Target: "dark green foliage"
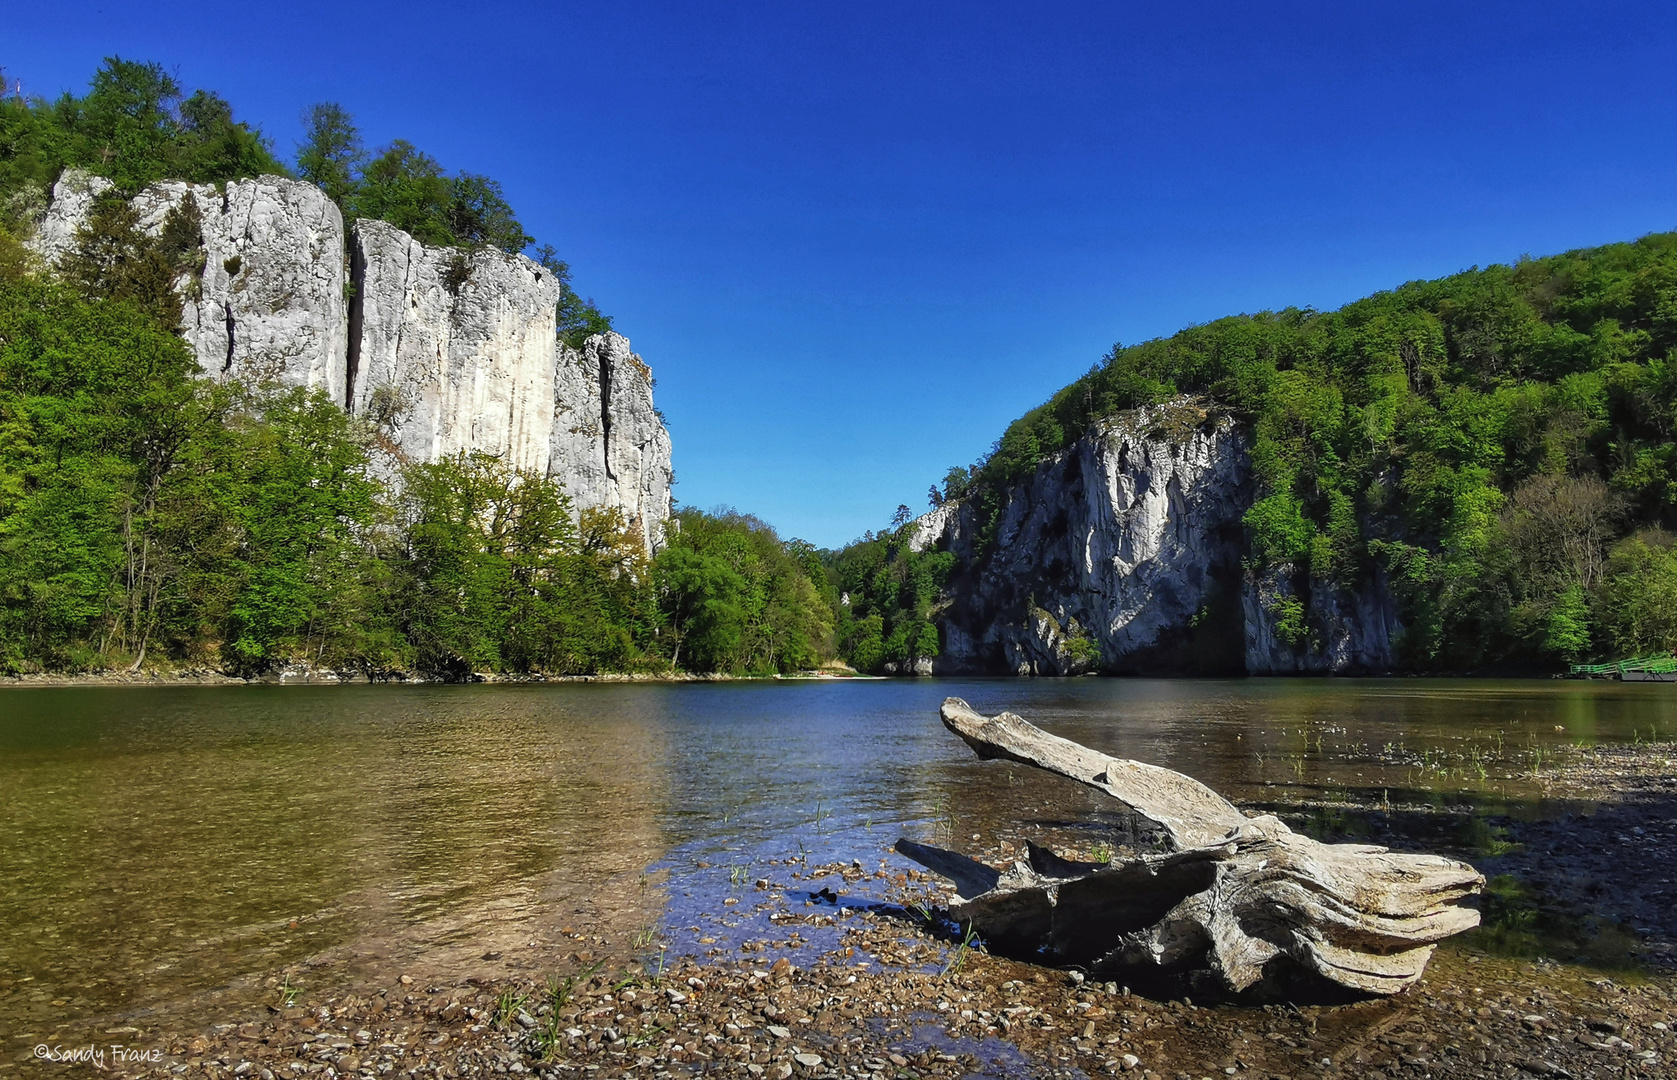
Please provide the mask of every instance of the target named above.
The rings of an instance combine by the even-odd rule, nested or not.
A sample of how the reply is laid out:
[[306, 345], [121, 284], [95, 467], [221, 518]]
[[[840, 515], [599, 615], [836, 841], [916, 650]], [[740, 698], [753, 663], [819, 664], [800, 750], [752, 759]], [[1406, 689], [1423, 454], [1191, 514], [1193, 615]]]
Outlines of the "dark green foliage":
[[861, 672], [876, 673], [888, 662], [910, 667], [915, 659], [935, 657], [941, 651], [938, 633], [931, 620], [937, 598], [955, 568], [955, 558], [950, 552], [911, 551], [906, 541], [910, 532], [904, 508], [900, 508], [892, 530], [854, 542], [833, 558], [832, 573], [840, 593], [849, 600], [838, 607], [838, 636], [841, 654]]
[[[91, 297], [26, 276], [0, 280], [0, 670], [99, 668], [155, 660], [214, 663], [232, 671], [257, 672], [290, 661], [367, 672], [417, 668], [463, 678], [473, 672], [582, 673], [662, 668], [661, 615], [641, 537], [614, 511], [584, 511], [576, 522], [558, 480], [514, 472], [492, 457], [465, 456], [411, 469], [399, 508], [369, 473], [367, 452], [352, 421], [325, 397], [297, 390], [246, 389], [199, 380], [185, 345], [131, 301]], [[723, 659], [755, 668], [811, 659], [829, 606], [800, 574], [798, 554], [752, 532], [748, 590], [740, 596], [744, 652]]]
[[425, 243], [443, 246], [491, 246], [516, 255], [533, 243], [520, 224], [498, 181], [466, 171], [449, 178], [437, 161], [405, 140], [396, 140], [369, 161], [358, 130], [348, 112], [335, 102], [316, 103], [305, 114], [305, 136], [298, 146], [297, 165], [299, 176], [317, 185], [339, 204], [348, 219], [367, 218], [388, 221]]
[[813, 549], [801, 542], [782, 543], [768, 525], [753, 517], [730, 511], [708, 514], [686, 508], [675, 515], [680, 528], [654, 562], [654, 580], [668, 627], [672, 659], [690, 670], [764, 674], [812, 668], [831, 655], [831, 597], [825, 574]]
[[[1110, 413], [1193, 393], [1249, 425], [1259, 497], [1246, 517], [1250, 567], [1288, 572], [1303, 590], [1387, 574], [1406, 607], [1406, 662], [1418, 668], [1469, 668], [1499, 662], [1540, 662], [1677, 647], [1677, 631], [1630, 599], [1661, 596], [1664, 557], [1658, 541], [1619, 546], [1606, 569], [1607, 551], [1626, 531], [1677, 525], [1677, 234], [1655, 234], [1641, 240], [1418, 282], [1325, 313], [1292, 309], [1224, 319], [1136, 346], [1113, 348], [1100, 365], [1010, 426], [970, 475], [952, 469], [942, 495], [966, 498], [992, 528], [1006, 489]], [[1308, 634], [1301, 605], [1276, 615], [1303, 640]], [[868, 606], [884, 594], [870, 584], [862, 589]]]
[[94, 76], [87, 96], [79, 98], [66, 94], [55, 101], [0, 99], [0, 191], [11, 192], [28, 183], [48, 187], [66, 167], [80, 167], [109, 178], [124, 192], [132, 193], [157, 180], [173, 178], [208, 184], [284, 170], [260, 132], [234, 119], [231, 107], [221, 98], [202, 89], [183, 99], [181, 87], [157, 63], [139, 63], [111, 56]]
[[97, 200], [83, 228], [77, 234], [75, 247], [59, 266], [64, 279], [87, 297], [128, 301], [152, 317], [160, 327], [173, 328], [181, 322], [182, 306], [175, 284], [182, 274], [201, 275], [203, 267], [200, 219], [196, 201], [187, 198], [168, 213], [159, 237], [149, 237], [138, 228], [138, 214], [124, 198], [109, 194]]
[[296, 163], [298, 177], [318, 186], [341, 208], [349, 205], [366, 161], [366, 155], [359, 132], [350, 115], [340, 104], [322, 101], [310, 107], [303, 114], [304, 138], [297, 146]]
[[450, 181], [450, 201], [446, 213], [447, 225], [458, 243], [473, 245], [488, 245], [513, 254], [521, 252], [533, 242], [516, 219], [499, 183], [487, 177], [462, 172]]
[[[184, 200], [149, 237], [124, 195], [164, 177], [210, 182], [281, 170], [258, 134], [234, 121], [227, 102], [202, 90], [187, 98], [160, 66], [109, 60], [86, 96], [49, 103], [0, 100], [0, 670], [99, 668], [162, 659], [254, 672], [293, 662], [375, 672], [416, 668], [458, 676], [485, 669], [537, 674], [662, 669], [681, 636], [668, 636], [641, 535], [614, 511], [573, 512], [558, 480], [512, 472], [493, 459], [469, 456], [411, 469], [400, 507], [370, 474], [366, 433], [319, 393], [204, 382], [175, 330], [205, 263], [196, 201]], [[428, 242], [461, 246], [455, 288], [469, 275], [469, 245], [519, 251], [530, 244], [496, 181], [469, 173], [447, 178], [434, 160], [401, 141], [368, 162], [350, 116], [327, 103], [309, 111], [298, 169], [353, 214], [380, 215]], [[770, 535], [745, 578], [739, 651], [706, 660], [753, 671], [818, 659], [829, 605], [802, 574], [799, 553]], [[119, 191], [97, 202], [55, 282], [40, 280], [22, 242], [45, 213], [47, 188], [67, 165], [111, 176]], [[608, 329], [611, 321], [569, 291], [569, 268], [558, 262], [565, 287], [560, 330]]]
[[404, 140], [397, 140], [368, 163], [345, 207], [346, 217], [384, 220], [409, 233], [423, 243], [447, 246], [459, 242], [447, 223], [452, 199], [451, 184], [437, 161]]
[[0, 284], [0, 664], [13, 668], [30, 661], [70, 667], [111, 645], [141, 649], [156, 605], [145, 589], [149, 535], [161, 485], [175, 463], [183, 433], [196, 422], [188, 373], [192, 360], [182, 343], [129, 303], [85, 303], [66, 290], [26, 278]]
[[612, 318], [601, 313], [591, 298], [584, 300], [572, 289], [570, 266], [559, 257], [551, 245], [544, 245], [535, 252], [537, 261], [555, 275], [561, 286], [561, 295], [556, 314], [556, 328], [558, 337], [573, 349], [579, 349], [589, 337], [611, 331], [614, 327]]

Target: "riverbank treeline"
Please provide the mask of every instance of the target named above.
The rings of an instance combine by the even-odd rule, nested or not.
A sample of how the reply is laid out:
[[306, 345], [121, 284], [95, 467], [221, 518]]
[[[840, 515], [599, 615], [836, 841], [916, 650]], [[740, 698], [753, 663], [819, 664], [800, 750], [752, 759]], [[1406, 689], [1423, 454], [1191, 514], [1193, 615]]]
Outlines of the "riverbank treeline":
[[477, 671], [571, 674], [665, 670], [769, 673], [812, 667], [831, 654], [831, 588], [809, 545], [782, 542], [762, 521], [732, 512], [678, 511], [667, 547], [652, 558], [616, 510], [574, 513], [560, 481], [511, 469], [493, 457], [469, 454], [405, 469], [396, 485], [384, 482], [368, 449], [374, 434], [319, 394], [239, 386], [199, 378], [189, 351], [163, 320], [137, 303], [42, 279], [12, 260], [0, 278], [0, 669], [84, 671], [162, 662], [206, 664], [245, 674], [292, 662], [374, 675], [399, 670], [458, 677]]
[[[1402, 607], [1401, 663], [1412, 670], [1471, 670], [1497, 666], [1554, 667], [1571, 660], [1639, 655], [1677, 648], [1677, 232], [1470, 271], [1437, 280], [1413, 282], [1328, 312], [1296, 309], [1230, 317], [1131, 347], [1116, 346], [1086, 374], [1010, 425], [978, 463], [951, 469], [932, 500], [968, 499], [990, 543], [1006, 493], [1046, 457], [1067, 448], [1104, 416], [1191, 392], [1234, 416], [1249, 430], [1257, 492], [1244, 523], [1247, 572], [1281, 571], [1293, 580], [1292, 612], [1278, 612], [1282, 631], [1299, 641], [1314, 631], [1302, 618], [1310, 589], [1364, 583], [1381, 574]], [[903, 511], [889, 529], [863, 539], [834, 560], [836, 583], [852, 599], [838, 626], [843, 653], [864, 668], [936, 653], [928, 619], [939, 586], [952, 570], [937, 554], [908, 552]]]
[[[513, 470], [495, 458], [471, 454], [402, 469], [374, 452], [376, 432], [318, 394], [205, 380], [180, 336], [179, 283], [201, 256], [172, 221], [148, 237], [120, 196], [100, 201], [59, 274], [44, 274], [23, 243], [45, 209], [45, 192], [60, 170], [73, 164], [111, 177], [125, 193], [166, 177], [212, 183], [285, 170], [267, 141], [213, 94], [184, 95], [159, 66], [109, 60], [84, 98], [0, 102], [0, 671], [83, 671], [180, 663], [250, 674], [293, 663], [378, 675], [402, 670], [458, 678], [475, 671], [562, 674], [659, 671], [770, 673], [813, 667], [832, 655], [832, 590], [809, 545], [782, 542], [763, 521], [732, 511], [679, 510], [667, 531], [669, 545], [653, 557], [617, 512], [574, 511], [559, 480]], [[331, 191], [351, 215], [388, 215], [440, 242], [520, 248], [530, 243], [493, 182], [470, 173], [444, 177], [436, 163], [403, 142], [367, 156], [346, 113], [334, 106], [312, 108], [297, 171]], [[610, 326], [594, 307], [566, 292], [558, 316], [561, 336]]]

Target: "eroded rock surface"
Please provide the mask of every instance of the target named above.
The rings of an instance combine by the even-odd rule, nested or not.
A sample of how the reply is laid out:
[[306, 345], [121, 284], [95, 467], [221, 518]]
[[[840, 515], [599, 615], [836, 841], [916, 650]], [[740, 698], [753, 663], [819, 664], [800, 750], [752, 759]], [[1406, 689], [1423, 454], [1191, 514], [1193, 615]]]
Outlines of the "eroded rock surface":
[[[182, 332], [205, 374], [215, 377], [321, 390], [341, 405], [344, 401], [347, 319], [344, 224], [337, 206], [312, 184], [269, 176], [217, 186], [168, 181], [150, 186], [132, 200], [144, 232], [157, 236], [169, 213], [189, 198], [197, 205], [204, 262], [201, 278], [181, 283], [183, 307]], [[50, 265], [69, 252], [97, 197], [112, 187], [107, 180], [70, 170], [55, 185], [53, 203], [35, 241], [36, 249]]]
[[[484, 451], [517, 468], [563, 479], [577, 509], [615, 508], [638, 530], [650, 552], [660, 548], [670, 508], [671, 441], [653, 401], [651, 371], [620, 334], [596, 335], [575, 351], [559, 342], [554, 331], [561, 284], [537, 262], [494, 249], [431, 247], [385, 221], [361, 221], [348, 236], [338, 207], [313, 185], [270, 175], [217, 187], [169, 180], [147, 188], [132, 200], [142, 229], [156, 236], [172, 212], [191, 199], [201, 224], [202, 273], [182, 278], [183, 334], [207, 376], [249, 384], [316, 389], [374, 427], [383, 474], [394, 481], [403, 463], [436, 461], [463, 451]], [[110, 181], [71, 169], [64, 174], [31, 245], [50, 267], [70, 252], [98, 197], [111, 189]]]
[[[1185, 398], [1103, 419], [1068, 449], [1047, 458], [1008, 492], [991, 541], [985, 543], [976, 507], [957, 499], [916, 520], [907, 539], [910, 549], [954, 552], [958, 565], [933, 616], [942, 636], [941, 652], [929, 665], [938, 674], [972, 672], [1065, 676], [1095, 670], [1140, 674], [1388, 671], [1401, 627], [1394, 602], [1379, 578], [1352, 589], [1282, 569], [1255, 575], [1244, 568], [1243, 516], [1255, 498], [1246, 435], [1239, 425], [1204, 402]], [[1299, 618], [1286, 620], [1289, 600], [1297, 600]]]
[[566, 478], [569, 493], [578, 508], [618, 508], [627, 522], [636, 526], [650, 552], [664, 545], [663, 526], [670, 513], [671, 441], [652, 400], [652, 372], [621, 334], [609, 333], [588, 338], [581, 350], [559, 347], [550, 443], [550, 474]]
[[1008, 495], [990, 553], [980, 552], [976, 512], [964, 504], [948, 504], [922, 519], [911, 545], [948, 549], [973, 570], [950, 583], [949, 604], [939, 619], [946, 643], [933, 666], [940, 671], [984, 670], [1039, 675], [1071, 674], [1100, 665], [1122, 669], [1145, 663], [1149, 653], [1184, 636], [1206, 604], [1237, 583], [1241, 516], [1250, 501], [1245, 439], [1234, 423], [1190, 401], [1130, 412], [1103, 422], [1066, 451], [1048, 458]]
[[554, 320], [561, 284], [533, 260], [491, 248], [463, 249], [426, 246], [387, 222], [367, 221], [357, 224], [354, 263], [358, 341], [349, 375], [349, 411], [372, 419], [405, 461], [432, 462], [470, 449], [492, 454], [518, 469], [547, 473], [557, 345]]

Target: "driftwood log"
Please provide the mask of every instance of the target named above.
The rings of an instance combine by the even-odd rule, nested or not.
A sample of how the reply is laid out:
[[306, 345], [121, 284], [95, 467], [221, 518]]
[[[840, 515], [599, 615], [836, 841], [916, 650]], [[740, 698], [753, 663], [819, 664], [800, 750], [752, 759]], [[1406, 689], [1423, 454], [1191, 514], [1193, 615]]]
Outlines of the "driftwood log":
[[942, 703], [942, 722], [985, 759], [1004, 759], [1038, 767], [1100, 789], [1163, 830], [1165, 853], [1105, 864], [1072, 862], [1031, 844], [1026, 857], [1002, 871], [953, 852], [900, 840], [896, 850], [957, 885], [949, 914], [997, 952], [1085, 969], [1100, 978], [1191, 987], [1198, 993], [1266, 1000], [1396, 993], [1418, 980], [1438, 941], [1479, 925], [1479, 912], [1460, 903], [1483, 887], [1484, 877], [1465, 862], [1362, 844], [1325, 844], [1295, 832], [1272, 815], [1250, 817], [1199, 781], [1162, 767], [1110, 757], [1043, 731], [1009, 712], [988, 719], [956, 697]]

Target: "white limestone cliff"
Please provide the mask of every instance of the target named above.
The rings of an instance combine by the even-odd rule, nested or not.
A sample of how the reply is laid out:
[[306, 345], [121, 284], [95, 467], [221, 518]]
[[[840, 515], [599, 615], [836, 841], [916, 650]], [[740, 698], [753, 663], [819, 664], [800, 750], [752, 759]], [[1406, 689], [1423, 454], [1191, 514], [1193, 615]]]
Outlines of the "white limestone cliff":
[[81, 170], [71, 169], [65, 171], [53, 187], [52, 197], [44, 218], [38, 226], [28, 245], [47, 265], [55, 265], [75, 247], [77, 232], [90, 214], [96, 199], [114, 186], [108, 179], [90, 174]]
[[[496, 455], [515, 467], [563, 479], [577, 509], [615, 508], [637, 528], [649, 551], [660, 549], [671, 506], [671, 443], [653, 402], [651, 370], [618, 334], [597, 335], [579, 351], [565, 347], [554, 334], [560, 283], [537, 262], [490, 248], [461, 249], [426, 245], [387, 222], [361, 220], [348, 237], [338, 207], [313, 185], [267, 175], [223, 187], [168, 181], [150, 186], [131, 200], [142, 230], [157, 236], [171, 212], [190, 199], [200, 218], [203, 273], [182, 279], [183, 333], [206, 376], [249, 384], [317, 389], [376, 429], [383, 473], [392, 480], [406, 462], [431, 462], [467, 450]], [[105, 179], [71, 169], [61, 177], [31, 246], [50, 267], [70, 252], [97, 199], [112, 188]]]
[[403, 461], [432, 462], [470, 449], [494, 455], [515, 468], [547, 474], [556, 358], [555, 311], [561, 289], [553, 275], [530, 259], [486, 247], [469, 250], [427, 246], [386, 222], [364, 221], [356, 229], [353, 272], [356, 337], [348, 373], [348, 411], [373, 420]]
[[959, 565], [933, 614], [942, 638], [941, 653], [930, 662], [933, 672], [1067, 675], [1096, 670], [1143, 674], [1206, 672], [1265, 674], [1387, 670], [1393, 665], [1392, 643], [1400, 629], [1392, 602], [1378, 582], [1357, 593], [1318, 583], [1304, 604], [1310, 632], [1289, 643], [1277, 632], [1277, 600], [1292, 593], [1291, 577], [1272, 574], [1259, 581], [1243, 569], [1242, 517], [1254, 498], [1245, 434], [1233, 420], [1190, 398], [1103, 419], [1069, 448], [1042, 461], [1032, 473], [1009, 490], [991, 544], [981, 546], [976, 511], [964, 501], [949, 502], [914, 522], [906, 542], [912, 550], [951, 550]]
[[[167, 181], [150, 186], [132, 200], [142, 230], [157, 236], [171, 210], [190, 197], [199, 214], [204, 262], [201, 279], [182, 283], [183, 311], [182, 332], [206, 376], [321, 390], [342, 405], [347, 344], [343, 218], [335, 205], [315, 186], [279, 177], [263, 177], [216, 186]], [[110, 189], [109, 181], [70, 169], [55, 184], [53, 202], [35, 240], [35, 248], [50, 265], [71, 249], [97, 197]]]
[[615, 506], [639, 532], [649, 551], [656, 551], [664, 544], [664, 524], [671, 514], [671, 441], [653, 402], [651, 370], [620, 334], [608, 333], [588, 338], [579, 351], [560, 346], [552, 421], [550, 474], [567, 477], [568, 492], [579, 509]]

